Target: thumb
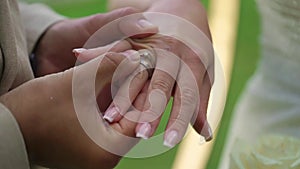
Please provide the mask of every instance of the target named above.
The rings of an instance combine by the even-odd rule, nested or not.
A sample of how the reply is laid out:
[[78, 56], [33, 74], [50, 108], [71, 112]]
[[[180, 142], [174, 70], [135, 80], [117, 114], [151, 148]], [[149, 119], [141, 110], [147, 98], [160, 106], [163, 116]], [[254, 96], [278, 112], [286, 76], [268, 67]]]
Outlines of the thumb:
[[87, 24], [90, 36], [92, 35], [85, 44], [83, 48], [95, 48], [99, 46], [103, 46], [118, 40], [124, 39], [128, 37], [141, 38], [149, 37], [154, 34], [158, 33], [158, 27], [154, 25], [145, 18], [142, 13], [138, 13], [134, 8], [121, 8], [105, 14], [101, 14], [95, 15], [89, 18], [89, 24]]
[[97, 31], [99, 29], [105, 25], [119, 18], [132, 14], [139, 12], [137, 9], [130, 7], [125, 7], [127, 8], [122, 8], [114, 10], [110, 12], [102, 14], [97, 14], [90, 16], [86, 17], [86, 25], [87, 25], [89, 29], [88, 30], [90, 34], [91, 35]]
[[93, 62], [98, 63], [98, 67], [97, 70], [95, 83], [96, 85], [96, 93], [99, 93], [103, 88], [107, 84], [112, 82], [112, 80], [117, 81], [128, 76], [130, 74], [134, 72], [139, 66], [140, 60], [140, 56], [138, 52], [134, 50], [127, 50], [127, 51], [120, 53], [111, 52], [107, 53], [101, 57], [98, 58], [91, 62]]

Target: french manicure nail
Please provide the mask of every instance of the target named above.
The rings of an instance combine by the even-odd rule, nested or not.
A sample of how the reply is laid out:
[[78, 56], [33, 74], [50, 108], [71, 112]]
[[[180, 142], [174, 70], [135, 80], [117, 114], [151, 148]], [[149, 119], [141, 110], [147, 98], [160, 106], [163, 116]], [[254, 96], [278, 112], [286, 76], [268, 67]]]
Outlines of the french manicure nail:
[[202, 133], [204, 134], [202, 134], [204, 137], [206, 142], [208, 142], [212, 140], [213, 138], [213, 133], [211, 128], [208, 122], [206, 122], [203, 128], [204, 129]]
[[142, 138], [144, 139], [148, 139], [151, 131], [151, 125], [148, 123], [143, 123], [140, 127], [137, 133], [136, 132], [136, 137]]
[[72, 51], [75, 55], [77, 57], [83, 52], [87, 50], [88, 49], [82, 48], [76, 48], [78, 49], [73, 49]]
[[104, 116], [103, 118], [111, 123], [112, 121], [113, 123], [113, 120], [117, 117], [119, 110], [117, 107], [113, 107], [108, 110], [107, 111]]
[[208, 142], [212, 140], [213, 138], [213, 133], [211, 128], [209, 125], [208, 129], [208, 133], [209, 133], [207, 137], [205, 137], [206, 142]]
[[173, 130], [169, 132], [168, 132], [165, 139], [163, 144], [168, 147], [173, 148], [177, 143], [178, 136], [178, 132], [174, 130]]
[[143, 28], [151, 28], [155, 26], [150, 22], [144, 19], [142, 19], [138, 21], [138, 24]]
[[130, 60], [133, 61], [139, 61], [140, 60], [140, 56], [138, 52], [134, 50], [128, 50], [122, 53]]

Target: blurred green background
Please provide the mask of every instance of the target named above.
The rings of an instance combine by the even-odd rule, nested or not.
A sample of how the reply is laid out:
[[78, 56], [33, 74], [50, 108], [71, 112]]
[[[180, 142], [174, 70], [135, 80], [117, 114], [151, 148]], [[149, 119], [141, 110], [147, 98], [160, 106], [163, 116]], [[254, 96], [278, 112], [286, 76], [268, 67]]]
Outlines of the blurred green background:
[[[248, 79], [254, 72], [259, 54], [259, 42], [258, 38], [259, 34], [259, 18], [257, 12], [256, 5], [254, 0], [240, 0], [240, 16], [237, 35], [234, 66], [233, 64], [232, 78], [227, 101], [219, 132], [216, 138], [216, 140], [212, 154], [207, 166], [207, 169], [213, 169], [217, 168], [229, 125], [234, 107]], [[106, 0], [26, 0], [29, 2], [41, 2], [47, 4], [60, 14], [73, 18], [85, 16], [106, 11]], [[132, 159], [124, 158], [116, 168], [119, 169], [137, 169], [141, 168], [146, 169], [168, 169], [172, 168], [173, 163], [178, 147], [178, 146], [171, 150], [158, 156], [142, 159]], [[168, 114], [166, 114], [163, 119], [164, 123], [160, 125], [158, 133], [163, 131]], [[209, 6], [209, 0], [203, 0], [202, 2], [208, 10]], [[169, 107], [167, 111], [169, 111], [170, 105]]]

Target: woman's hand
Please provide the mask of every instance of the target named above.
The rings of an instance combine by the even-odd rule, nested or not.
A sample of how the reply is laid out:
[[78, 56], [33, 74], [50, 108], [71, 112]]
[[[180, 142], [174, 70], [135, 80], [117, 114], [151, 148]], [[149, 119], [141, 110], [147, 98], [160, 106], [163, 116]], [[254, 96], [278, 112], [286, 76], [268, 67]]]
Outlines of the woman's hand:
[[[208, 74], [213, 74], [213, 59], [208, 60], [208, 62], [203, 63], [200, 55], [181, 42], [173, 38], [155, 35], [145, 39], [138, 39], [130, 40], [133, 49], [139, 50], [145, 48], [146, 46], [150, 49], [155, 49], [156, 59], [156, 66], [152, 78], [148, 79], [149, 75], [145, 70], [130, 76], [131, 78], [125, 82], [114, 96], [113, 102], [106, 111], [105, 118], [111, 122], [117, 122], [126, 114], [127, 110], [131, 108], [131, 103], [136, 102], [136, 98], [146, 82], [150, 82], [147, 92], [146, 100], [143, 106], [143, 112], [139, 120], [140, 124], [136, 128], [137, 136], [146, 139], [153, 135], [159, 123], [170, 97], [174, 95], [174, 100], [171, 115], [166, 129], [165, 140], [165, 145], [172, 147], [178, 143], [184, 135], [189, 123], [196, 121], [195, 126], [199, 133], [204, 136], [207, 141], [211, 140], [212, 135], [210, 127], [206, 119], [206, 114], [208, 101], [211, 87], [213, 80]], [[88, 53], [82, 53], [83, 56]]]
[[[212, 139], [212, 132], [206, 117], [207, 109], [211, 88], [214, 81], [214, 58], [211, 44], [211, 37], [209, 29], [205, 10], [198, 0], [162, 0], [158, 1], [153, 1], [146, 12], [160, 12], [174, 15], [184, 19], [190, 22], [203, 32], [206, 36], [207, 42], [207, 46], [198, 46], [208, 54], [206, 58], [200, 53], [194, 51], [181, 42], [173, 38], [163, 36], [156, 38], [154, 37], [138, 40], [134, 48], [138, 46], [146, 46], [154, 48], [159, 48], [164, 50], [168, 50], [178, 56], [187, 66], [192, 72], [188, 72], [187, 69], [182, 68], [177, 60], [162, 54], [157, 56], [158, 66], [163, 69], [175, 73], [171, 75], [159, 70], [155, 70], [149, 86], [147, 94], [147, 100], [143, 106], [145, 111], [140, 118], [145, 122], [137, 125], [137, 135], [141, 137], [148, 138], [153, 135], [159, 123], [162, 112], [165, 108], [170, 96], [174, 96], [171, 115], [166, 129], [165, 140], [165, 144], [171, 147], [177, 144], [182, 138], [186, 130], [189, 123], [195, 119], [194, 127], [198, 133], [204, 136], [207, 142]], [[123, 96], [127, 93], [120, 92], [120, 96], [117, 95], [114, 102], [118, 103], [117, 108], [113, 108], [107, 112], [107, 118], [118, 121], [127, 110], [130, 105], [122, 98], [129, 98], [134, 101], [134, 96], [136, 96], [141, 88], [140, 80], [132, 80], [131, 89], [136, 89], [131, 91], [130, 96]], [[149, 100], [150, 94], [155, 91], [161, 92], [154, 101]], [[150, 105], [155, 105], [154, 102], [161, 103], [156, 110], [148, 110]], [[196, 85], [192, 84], [192, 80], [186, 77], [192, 77], [196, 80]], [[184, 36], [183, 32], [174, 32]], [[171, 22], [166, 19], [166, 23]], [[193, 44], [197, 46], [200, 44]], [[140, 3], [136, 1], [134, 3]]]
[[[198, 46], [207, 52], [208, 56], [204, 56], [199, 52], [188, 47], [183, 43], [168, 37], [166, 40], [162, 38], [160, 43], [152, 44], [155, 48], [161, 48], [167, 50], [164, 46], [168, 45], [169, 50], [179, 57], [188, 67], [183, 69], [182, 64], [178, 68], [177, 79], [175, 84], [173, 78], [158, 70], [154, 72], [153, 76], [151, 80], [146, 103], [149, 102], [152, 106], [151, 100], [149, 100], [149, 94], [158, 89], [164, 92], [164, 96], [159, 99], [164, 100], [165, 95], [168, 100], [172, 93], [174, 97], [171, 114], [166, 128], [165, 139], [165, 145], [170, 147], [174, 146], [181, 141], [185, 133], [189, 123], [194, 120], [194, 127], [198, 133], [205, 137], [205, 141], [210, 141], [214, 137], [206, 116], [210, 93], [214, 80], [214, 59], [212, 46], [209, 43], [208, 47]], [[147, 11], [150, 12], [159, 12], [172, 14], [187, 20], [193, 24], [205, 34], [207, 39], [211, 42], [211, 37], [208, 25], [206, 11], [198, 0], [162, 0], [154, 3], [152, 5]], [[149, 137], [153, 134], [159, 123], [161, 115], [159, 118], [149, 123], [150, 129], [146, 136]], [[145, 124], [139, 124], [137, 127], [137, 132], [143, 132], [142, 126], [145, 127]], [[169, 60], [169, 65], [177, 65], [176, 61]], [[156, 114], [156, 117], [163, 112], [152, 112], [152, 114]], [[142, 114], [141, 118], [147, 116], [147, 112]], [[192, 84], [194, 78], [196, 81], [196, 85]], [[190, 73], [187, 69], [191, 69]], [[167, 64], [165, 64], [167, 69]]]
[[[130, 50], [122, 53], [113, 53], [111, 52], [92, 60], [89, 62], [61, 73], [54, 74], [35, 79], [28, 82], [2, 96], [0, 100], [14, 115], [19, 125], [24, 138], [29, 158], [31, 163], [53, 168], [91, 169], [106, 168], [113, 168], [117, 163], [120, 158], [119, 155], [124, 155], [136, 142], [127, 141], [120, 137], [120, 134], [131, 136], [135, 135], [136, 122], [123, 118], [117, 123], [108, 125], [102, 118], [94, 119], [99, 125], [91, 127], [102, 127], [99, 134], [99, 140], [107, 146], [113, 146], [118, 152], [118, 156], [101, 147], [91, 140], [89, 133], [86, 133], [81, 125], [81, 119], [78, 118], [80, 113], [87, 117], [98, 113], [97, 108], [97, 104], [92, 104], [95, 99], [95, 95], [89, 94], [91, 90], [98, 95], [106, 85], [110, 83], [116, 69], [122, 70], [117, 79], [125, 77], [134, 71], [139, 66], [140, 58], [136, 51]], [[94, 72], [96, 75], [94, 81], [88, 82], [88, 76]], [[132, 118], [138, 119], [138, 112], [131, 111], [129, 113]], [[95, 89], [90, 89], [90, 84], [95, 84]], [[81, 80], [74, 86], [74, 79]], [[141, 96], [138, 100], [144, 100]]]

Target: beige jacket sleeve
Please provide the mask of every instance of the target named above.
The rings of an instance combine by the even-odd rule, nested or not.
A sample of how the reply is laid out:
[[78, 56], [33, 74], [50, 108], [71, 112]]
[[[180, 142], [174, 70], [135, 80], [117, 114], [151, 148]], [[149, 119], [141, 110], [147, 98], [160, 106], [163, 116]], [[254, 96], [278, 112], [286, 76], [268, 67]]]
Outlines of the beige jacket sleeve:
[[[48, 8], [43, 5], [32, 5], [22, 4], [18, 6], [18, 2], [15, 0], [0, 0], [0, 96], [6, 93], [33, 78], [33, 74], [29, 62], [28, 54], [32, 51], [35, 45], [40, 37], [50, 25], [64, 18], [63, 17], [53, 12]], [[25, 144], [22, 134], [17, 122], [12, 114], [4, 105], [0, 103], [0, 169], [29, 169], [30, 167]]]
[[27, 43], [27, 48], [29, 53], [33, 53], [32, 52], [36, 44], [41, 36], [46, 30], [47, 28], [56, 22], [57, 22], [66, 18], [65, 17], [56, 13], [53, 11], [48, 7], [42, 4], [36, 3], [32, 4], [28, 4], [23, 2], [19, 2], [19, 7], [23, 24], [25, 30]]
[[3, 169], [29, 169], [29, 165], [27, 157], [27, 155], [24, 142], [19, 128], [17, 123], [12, 115], [9, 110], [5, 109], [7, 108], [1, 104], [0, 105], [0, 139], [1, 137], [0, 146], [0, 168]]

